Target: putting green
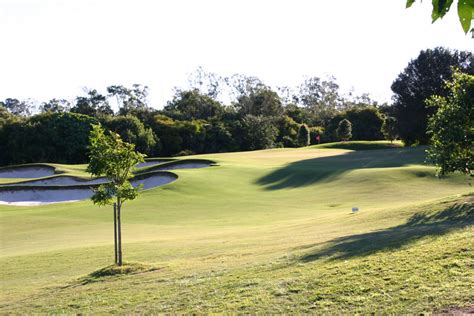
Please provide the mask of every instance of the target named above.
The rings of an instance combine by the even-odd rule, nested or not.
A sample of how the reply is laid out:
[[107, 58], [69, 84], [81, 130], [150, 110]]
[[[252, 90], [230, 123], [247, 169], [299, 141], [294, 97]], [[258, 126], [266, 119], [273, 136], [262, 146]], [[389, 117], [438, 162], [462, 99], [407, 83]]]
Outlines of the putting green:
[[[466, 177], [456, 175], [441, 179], [436, 178], [434, 167], [424, 164], [425, 148], [399, 148], [364, 151], [316, 148], [281, 149], [195, 156], [217, 162], [217, 166], [202, 169], [173, 170], [179, 177], [178, 181], [144, 192], [139, 198], [124, 205], [123, 224], [124, 260], [150, 263], [159, 268], [153, 272], [110, 278], [84, 285], [74, 284], [75, 280], [113, 262], [112, 209], [95, 207], [90, 201], [33, 207], [0, 206], [1, 240], [1, 312], [135, 312], [154, 311], [209, 312], [230, 311], [247, 313], [258, 312], [370, 311], [384, 303], [392, 312], [417, 312], [467, 304], [469, 300], [469, 274], [463, 256], [444, 263], [460, 265], [449, 280], [442, 270], [435, 270], [439, 263], [430, 251], [437, 253], [466, 249], [461, 255], [473, 255], [472, 245], [463, 245], [473, 236], [471, 208], [460, 206], [465, 218], [446, 223], [433, 214], [458, 207], [455, 201], [469, 205], [461, 195], [473, 192]], [[421, 263], [432, 273], [413, 290], [410, 283], [404, 293], [380, 294], [404, 283], [403, 279], [421, 273]], [[83, 175], [84, 166], [57, 165], [70, 174]], [[334, 247], [352, 236], [360, 236], [346, 247]], [[437, 304], [423, 295], [430, 290]], [[360, 287], [342, 289], [350, 281]], [[359, 214], [351, 214], [351, 207], [359, 207]], [[423, 262], [424, 259], [434, 261], [433, 267]], [[382, 280], [390, 275], [392, 284]], [[427, 221], [435, 222], [436, 226], [426, 226]], [[405, 272], [391, 275], [404, 267]], [[426, 214], [409, 226], [421, 214]]]

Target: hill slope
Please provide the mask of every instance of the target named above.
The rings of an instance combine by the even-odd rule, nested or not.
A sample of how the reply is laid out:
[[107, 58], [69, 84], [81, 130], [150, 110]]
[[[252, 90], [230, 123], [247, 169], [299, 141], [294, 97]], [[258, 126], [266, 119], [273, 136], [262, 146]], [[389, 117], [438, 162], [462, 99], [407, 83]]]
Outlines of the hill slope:
[[[369, 151], [312, 148], [308, 149], [283, 149], [198, 156], [218, 162], [218, 166], [205, 169], [176, 171], [179, 181], [143, 193], [137, 200], [123, 205], [124, 260], [146, 262], [159, 269], [144, 273], [100, 278], [84, 285], [76, 280], [111, 263], [113, 259], [113, 238], [111, 209], [94, 207], [89, 201], [36, 207], [0, 207], [2, 249], [0, 257], [2, 290], [1, 312], [138, 312], [149, 311], [216, 312], [226, 310], [247, 313], [257, 312], [376, 311], [381, 305], [388, 312], [414, 312], [440, 310], [454, 306], [464, 306], [474, 303], [472, 265], [474, 228], [472, 197], [460, 195], [472, 192], [466, 178], [460, 176], [438, 179], [434, 177], [434, 168], [423, 164], [424, 148], [399, 148]], [[358, 214], [350, 214], [355, 205], [361, 210]], [[74, 166], [75, 173], [85, 166]]]

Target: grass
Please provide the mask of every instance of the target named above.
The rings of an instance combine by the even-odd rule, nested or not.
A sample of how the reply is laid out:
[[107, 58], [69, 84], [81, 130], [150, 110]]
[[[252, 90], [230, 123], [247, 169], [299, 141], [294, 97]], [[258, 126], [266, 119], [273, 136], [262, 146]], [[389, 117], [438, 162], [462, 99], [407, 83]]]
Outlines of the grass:
[[[262, 313], [278, 312], [287, 313], [421, 313], [474, 305], [473, 285], [474, 229], [472, 188], [465, 177], [455, 175], [440, 180], [434, 176], [434, 167], [424, 164], [424, 148], [397, 148], [372, 151], [356, 151], [332, 148], [300, 148], [195, 156], [216, 161], [218, 166], [202, 169], [173, 171], [180, 176], [175, 183], [144, 192], [137, 200], [124, 204], [123, 224], [124, 260], [146, 263], [130, 270], [132, 274], [118, 273], [110, 265], [113, 260], [112, 214], [110, 208], [98, 208], [88, 201], [37, 207], [0, 206], [1, 243], [0, 266], [1, 292], [0, 313], [137, 313], [162, 312], [207, 313], [211, 312]], [[60, 166], [80, 175], [85, 166]], [[359, 214], [351, 214], [351, 206], [359, 206]]]
[[341, 142], [325, 143], [311, 146], [310, 148], [324, 148], [345, 149], [358, 151], [363, 150], [373, 150], [394, 148], [403, 147], [403, 143], [400, 141], [392, 141], [394, 142], [386, 141], [348, 141], [346, 142]]

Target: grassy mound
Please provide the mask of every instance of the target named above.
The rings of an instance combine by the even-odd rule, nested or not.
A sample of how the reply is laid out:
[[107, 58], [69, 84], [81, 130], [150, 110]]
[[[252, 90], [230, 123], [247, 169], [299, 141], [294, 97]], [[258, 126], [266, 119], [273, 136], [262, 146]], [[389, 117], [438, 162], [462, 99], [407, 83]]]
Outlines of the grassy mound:
[[130, 275], [142, 273], [155, 271], [159, 269], [158, 267], [148, 264], [136, 262], [124, 262], [122, 266], [115, 265], [110, 265], [103, 268], [97, 270], [91, 273], [86, 276], [79, 279], [80, 284], [86, 284], [90, 283], [97, 282], [106, 278], [115, 276]]
[[311, 146], [307, 148], [309, 148], [344, 149], [357, 151], [368, 150], [376, 150], [383, 149], [398, 148], [403, 147], [402, 142], [398, 141], [391, 142], [387, 141], [348, 141], [346, 142], [339, 142], [327, 143], [316, 145]]

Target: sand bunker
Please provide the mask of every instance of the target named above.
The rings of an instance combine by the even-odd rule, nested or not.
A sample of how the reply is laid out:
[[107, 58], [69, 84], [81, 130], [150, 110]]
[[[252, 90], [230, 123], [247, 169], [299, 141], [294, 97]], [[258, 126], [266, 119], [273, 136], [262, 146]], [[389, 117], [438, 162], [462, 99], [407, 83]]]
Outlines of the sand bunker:
[[[22, 183], [16, 183], [14, 188], [9, 188], [13, 184], [0, 186], [0, 205], [32, 206], [65, 202], [74, 202], [90, 198], [93, 193], [92, 188], [88, 186], [104, 183], [104, 179], [97, 179], [89, 181], [80, 181], [81, 186], [78, 186], [77, 178], [71, 177], [59, 177], [67, 179], [60, 179], [63, 183], [67, 181], [73, 186], [52, 186], [54, 180], [54, 185], [58, 185], [59, 179], [53, 178], [31, 181], [26, 184]], [[171, 173], [158, 172], [156, 173], [145, 174], [137, 178], [130, 180], [133, 186], [143, 185], [144, 190], [167, 184], [176, 180], [177, 176]]]
[[[93, 187], [107, 182], [105, 178], [100, 178], [88, 180], [86, 179], [64, 175], [47, 177], [55, 174], [55, 167], [46, 166], [25, 166], [6, 168], [0, 169], [0, 178], [44, 178], [0, 185], [0, 204], [9, 205], [21, 205], [26, 206], [47, 204], [65, 202], [73, 202], [90, 198], [93, 193]], [[152, 166], [153, 172], [149, 172], [136, 175], [130, 182], [136, 187], [142, 183], [144, 190], [153, 188], [173, 182], [179, 177], [173, 173], [159, 170], [191, 169], [208, 167], [214, 164], [213, 161], [188, 159], [190, 160], [175, 161], [168, 159], [157, 160], [149, 161], [136, 165], [140, 168]]]
[[55, 168], [48, 166], [23, 166], [17, 167], [0, 168], [0, 178], [38, 178], [43, 177], [50, 176], [55, 174]]
[[12, 190], [0, 191], [0, 204], [6, 205], [27, 206], [31, 206], [64, 202], [72, 202], [90, 198], [93, 192], [90, 188], [61, 188], [59, 189], [46, 187], [44, 188], [29, 189], [25, 188]]
[[158, 173], [148, 177], [144, 177], [140, 179], [133, 179], [129, 182], [135, 187], [141, 184], [143, 185], [143, 190], [149, 189], [160, 186], [170, 183], [174, 181], [178, 178], [175, 174], [171, 173]]
[[142, 163], [137, 164], [136, 167], [138, 168], [142, 168], [156, 165], [167, 162], [171, 161], [171, 159], [159, 159], [151, 161], [146, 161]]
[[84, 179], [71, 176], [57, 176], [53, 177], [35, 180], [21, 182], [5, 184], [0, 186], [53, 186], [84, 185], [93, 185], [105, 183], [108, 181], [104, 178], [101, 178], [89, 180]]

